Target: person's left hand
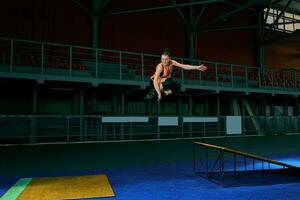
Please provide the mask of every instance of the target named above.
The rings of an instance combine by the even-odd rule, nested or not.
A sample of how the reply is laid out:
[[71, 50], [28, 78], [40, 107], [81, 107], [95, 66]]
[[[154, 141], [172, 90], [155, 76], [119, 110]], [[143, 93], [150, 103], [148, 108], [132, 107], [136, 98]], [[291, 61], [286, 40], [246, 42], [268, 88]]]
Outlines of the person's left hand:
[[202, 63], [200, 66], [199, 65], [197, 69], [200, 71], [204, 71], [208, 68], [204, 65]]

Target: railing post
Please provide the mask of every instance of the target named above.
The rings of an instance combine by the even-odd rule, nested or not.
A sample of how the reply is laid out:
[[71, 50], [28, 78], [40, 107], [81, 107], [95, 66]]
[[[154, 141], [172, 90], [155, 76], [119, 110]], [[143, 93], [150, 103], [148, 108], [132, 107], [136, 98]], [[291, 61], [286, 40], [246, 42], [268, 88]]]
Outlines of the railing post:
[[[158, 117], [155, 118], [157, 118], [156, 122], [157, 120], [157, 139], [160, 139], [160, 126], [158, 124]], [[158, 113], [158, 115], [159, 115], [159, 114]]]
[[285, 89], [286, 87], [286, 79], [285, 74], [286, 74], [284, 70], [283, 72], [283, 85]]
[[236, 175], [237, 169], [237, 164], [236, 159], [237, 161], [236, 153], [234, 153], [234, 175]]
[[72, 53], [73, 49], [71, 45], [69, 48], [69, 76], [72, 76]]
[[122, 79], [122, 53], [120, 50], [119, 55], [119, 68], [120, 76], [119, 77], [121, 81]]
[[70, 137], [69, 139], [70, 133], [70, 116], [67, 116], [67, 142], [69, 142], [69, 141]]
[[261, 71], [259, 67], [258, 69], [258, 81], [259, 85], [258, 83], [259, 89], [261, 86]]
[[41, 73], [43, 76], [44, 72], [44, 42], [42, 42], [41, 45]]
[[274, 71], [275, 70], [271, 69], [271, 80], [272, 86], [271, 86], [273, 90], [274, 84]]
[[231, 78], [231, 83], [232, 87], [234, 87], [234, 83], [233, 74], [233, 68], [232, 64], [230, 64], [230, 68]]
[[133, 136], [133, 124], [131, 121], [129, 124], [129, 140], [132, 140]]
[[205, 175], [207, 179], [208, 177], [208, 148], [206, 145], [205, 149], [206, 159], [206, 164]]
[[296, 71], [294, 69], [293, 71], [294, 85], [295, 91], [297, 88], [297, 84]]
[[206, 123], [204, 121], [203, 125], [204, 137], [208, 136], [207, 135], [206, 130]]
[[99, 49], [97, 48], [95, 52], [96, 52], [96, 57], [95, 55], [96, 60], [95, 71], [95, 77], [98, 78], [98, 71], [99, 57], [98, 58], [99, 54]]
[[30, 143], [33, 144], [36, 142], [36, 117], [35, 115], [31, 115], [31, 132]]
[[100, 136], [99, 138], [100, 134], [100, 128], [99, 123], [100, 123], [97, 119], [96, 124], [96, 140], [99, 141], [100, 140]]
[[[218, 136], [221, 136], [221, 133], [220, 126], [221, 128], [220, 123], [220, 118], [221, 118], [219, 114], [218, 115], [218, 119], [217, 126]], [[218, 104], [218, 106], [219, 106], [219, 105]]]
[[83, 140], [83, 134], [84, 130], [83, 132], [84, 126], [84, 120], [82, 115], [81, 113], [79, 117], [80, 121], [79, 129], [80, 133], [80, 142], [84, 141]]
[[181, 118], [180, 116], [181, 120], [181, 139], [185, 138], [184, 137], [184, 124], [182, 116]]
[[13, 54], [14, 50], [14, 41], [12, 38], [11, 43], [11, 47], [10, 51], [11, 49], [10, 56], [10, 72], [13, 72], [13, 59], [14, 55], [13, 57], [14, 53]]
[[[202, 73], [203, 72], [199, 71], [199, 77], [200, 85], [202, 85]], [[198, 65], [201, 65], [201, 61], [199, 59]]]
[[196, 173], [196, 145], [197, 144], [193, 143], [193, 159], [194, 157], [193, 161], [193, 165], [194, 173]]
[[[296, 134], [298, 130], [298, 124], [297, 123], [298, 120], [297, 120], [297, 116], [293, 116], [293, 123], [294, 123], [294, 134]], [[299, 112], [297, 111], [297, 112]], [[298, 107], [298, 106], [297, 106]], [[298, 108], [297, 109], [298, 109]]]
[[246, 64], [245, 66], [245, 80], [246, 88], [248, 88], [248, 68]]
[[88, 131], [88, 121], [86, 120], [84, 120], [84, 133], [83, 137], [84, 141], [87, 141]]
[[[184, 71], [181, 67], [181, 75], [182, 83], [184, 83]], [[183, 65], [183, 59], [181, 57], [181, 62]]]
[[218, 76], [218, 64], [216, 61], [215, 66], [215, 75], [217, 87], [219, 85]]
[[221, 186], [224, 187], [224, 174], [225, 176], [224, 171], [224, 152], [225, 151], [221, 150], [220, 155], [221, 170]]
[[144, 81], [145, 80], [144, 75], [145, 77], [144, 70], [144, 55], [145, 54], [141, 53], [141, 63], [142, 69], [141, 70], [142, 74], [141, 72], [142, 76], [142, 81]]

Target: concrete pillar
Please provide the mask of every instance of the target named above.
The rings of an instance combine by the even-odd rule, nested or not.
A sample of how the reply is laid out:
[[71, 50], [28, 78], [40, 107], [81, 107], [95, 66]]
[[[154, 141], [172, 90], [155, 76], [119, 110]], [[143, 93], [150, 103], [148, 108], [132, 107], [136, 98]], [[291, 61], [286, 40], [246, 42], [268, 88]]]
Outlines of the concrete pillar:
[[92, 16], [91, 20], [92, 22], [92, 44], [93, 48], [98, 48], [99, 40], [99, 25], [100, 17], [98, 16]]

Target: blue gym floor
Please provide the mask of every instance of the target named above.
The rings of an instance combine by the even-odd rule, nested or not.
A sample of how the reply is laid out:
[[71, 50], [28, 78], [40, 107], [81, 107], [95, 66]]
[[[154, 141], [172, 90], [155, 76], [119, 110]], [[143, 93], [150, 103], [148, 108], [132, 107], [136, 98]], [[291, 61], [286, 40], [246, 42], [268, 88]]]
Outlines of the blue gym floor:
[[[166, 200], [179, 199], [255, 199], [295, 199], [300, 199], [300, 181], [299, 177], [292, 177], [286, 176], [284, 180], [281, 175], [275, 174], [264, 174], [266, 175], [248, 173], [236, 176], [231, 175], [224, 178], [225, 188], [219, 185], [203, 178], [197, 175], [193, 172], [193, 162], [187, 162], [185, 163], [174, 163], [154, 165], [139, 167], [120, 168], [107, 170], [100, 170], [86, 171], [79, 173], [37, 174], [37, 176], [54, 176], [77, 175], [105, 173], [109, 179], [111, 185], [114, 191], [116, 196], [112, 198], [98, 198], [101, 199], [112, 199], [145, 200], [162, 199]], [[5, 191], [17, 181], [20, 177], [1, 177], [1, 185], [0, 195], [4, 195]]]
[[[215, 182], [221, 180], [217, 172], [212, 181], [204, 178], [194, 173], [193, 164], [192, 141], [168, 141], [156, 143], [152, 142], [148, 143], [100, 144], [65, 145], [16, 147], [1, 147], [0, 186], [0, 195], [2, 195], [21, 178], [32, 177], [59, 176], [70, 176], [96, 174], [106, 174], [114, 191], [116, 196], [112, 198], [100, 198], [98, 199], [135, 200], [145, 200], [162, 199], [167, 200], [178, 199], [182, 200], [199, 199], [216, 199], [221, 200], [244, 199], [249, 200], [257, 199], [300, 200], [300, 176], [287, 174], [284, 178], [282, 173], [262, 172], [259, 170], [253, 173], [251, 160], [247, 160], [248, 173], [243, 173], [244, 167], [243, 159], [238, 159], [237, 168], [240, 172], [235, 176], [231, 173], [225, 173], [224, 188]], [[295, 165], [299, 165], [300, 158], [299, 147], [300, 136], [292, 137], [283, 136], [281, 137], [243, 138], [237, 139], [231, 138], [219, 141], [213, 140], [218, 144], [223, 144], [228, 147], [241, 150], [284, 162], [285, 160], [293, 161]], [[225, 171], [232, 171], [233, 167], [232, 157], [225, 157]], [[258, 170], [261, 165], [258, 161], [254, 168]], [[214, 163], [214, 157], [210, 156], [209, 163]], [[278, 167], [271, 165], [271, 169], [277, 169]]]

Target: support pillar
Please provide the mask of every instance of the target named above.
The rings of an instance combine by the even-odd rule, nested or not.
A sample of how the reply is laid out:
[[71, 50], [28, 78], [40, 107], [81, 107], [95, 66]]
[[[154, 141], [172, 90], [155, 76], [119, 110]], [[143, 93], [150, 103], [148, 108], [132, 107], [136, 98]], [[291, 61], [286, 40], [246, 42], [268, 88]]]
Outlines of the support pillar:
[[97, 113], [97, 94], [96, 90], [94, 90], [92, 91], [91, 100], [91, 113], [93, 114]]
[[264, 18], [263, 11], [259, 11], [257, 14], [257, 21], [259, 25], [258, 29], [256, 33], [256, 66], [257, 66], [262, 69], [264, 66], [264, 47], [262, 35], [265, 33], [263, 33], [264, 25]]
[[38, 87], [36, 84], [33, 89], [32, 98], [32, 112], [33, 114], [37, 114], [37, 101], [38, 91]]

